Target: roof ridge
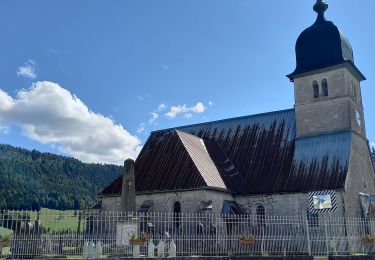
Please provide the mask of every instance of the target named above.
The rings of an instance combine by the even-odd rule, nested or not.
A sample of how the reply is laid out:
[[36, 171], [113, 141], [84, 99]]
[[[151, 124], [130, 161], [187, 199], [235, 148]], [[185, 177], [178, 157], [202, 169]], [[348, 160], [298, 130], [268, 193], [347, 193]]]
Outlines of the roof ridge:
[[189, 127], [193, 127], [215, 123], [225, 122], [227, 121], [244, 119], [262, 116], [272, 115], [274, 114], [290, 112], [295, 111], [294, 107], [289, 109], [277, 110], [273, 111], [255, 114], [248, 115], [235, 117], [222, 119], [205, 122], [188, 125], [185, 125], [167, 128], [153, 131], [150, 134], [167, 131], [173, 130], [177, 130], [182, 131], [178, 129]]

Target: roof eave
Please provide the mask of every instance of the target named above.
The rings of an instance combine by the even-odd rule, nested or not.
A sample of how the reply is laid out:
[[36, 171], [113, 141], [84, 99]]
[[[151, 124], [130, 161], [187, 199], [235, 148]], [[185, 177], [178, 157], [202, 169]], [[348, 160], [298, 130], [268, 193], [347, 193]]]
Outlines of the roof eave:
[[324, 72], [331, 70], [340, 68], [344, 67], [351, 71], [356, 77], [359, 81], [367, 80], [366, 79], [366, 78], [350, 59], [345, 61], [341, 62], [330, 66], [314, 70], [302, 71], [296, 71], [296, 69], [293, 73], [286, 75], [290, 80], [292, 83], [297, 78], [308, 76]]
[[[222, 192], [234, 195], [236, 193], [228, 189], [224, 189], [219, 187], [203, 186], [205, 187], [191, 188], [186, 189], [166, 190], [162, 190], [142, 191], [138, 191], [137, 190], [136, 195], [157, 194], [155, 193], [167, 193], [182, 192], [191, 191], [202, 190], [206, 190], [213, 191]], [[118, 193], [114, 193], [116, 194], [98, 194], [98, 198], [113, 197], [118, 197], [122, 195]]]

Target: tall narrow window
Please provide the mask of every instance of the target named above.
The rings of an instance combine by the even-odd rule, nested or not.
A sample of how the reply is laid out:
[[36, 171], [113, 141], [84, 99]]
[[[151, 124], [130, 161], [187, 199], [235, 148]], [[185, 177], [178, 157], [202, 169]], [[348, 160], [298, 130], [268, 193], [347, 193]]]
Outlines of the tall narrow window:
[[322, 82], [322, 91], [324, 96], [328, 96], [329, 92], [328, 94], [328, 84], [327, 79], [323, 79]]
[[263, 205], [258, 205], [256, 209], [257, 221], [258, 224], [260, 225], [264, 225], [265, 223], [265, 209]]
[[174, 223], [176, 228], [178, 229], [180, 226], [180, 221], [181, 207], [181, 203], [178, 201], [176, 201], [173, 206], [174, 218]]
[[319, 96], [319, 87], [318, 82], [314, 80], [313, 82], [313, 86], [314, 98], [318, 98]]

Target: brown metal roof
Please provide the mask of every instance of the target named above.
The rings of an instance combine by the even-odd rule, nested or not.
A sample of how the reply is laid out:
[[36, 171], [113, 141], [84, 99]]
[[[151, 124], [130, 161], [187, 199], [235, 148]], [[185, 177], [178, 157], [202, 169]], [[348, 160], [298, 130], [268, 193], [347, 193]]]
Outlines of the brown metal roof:
[[[237, 118], [223, 120], [157, 131], [152, 133], [144, 146], [135, 163], [136, 177], [136, 190], [141, 192], [211, 187], [224, 188], [238, 194], [251, 194], [308, 191], [316, 189], [336, 189], [344, 187], [345, 179], [348, 165], [350, 146], [350, 133], [340, 133], [295, 140], [295, 111], [287, 110]], [[121, 177], [102, 191], [101, 196], [121, 193]]]

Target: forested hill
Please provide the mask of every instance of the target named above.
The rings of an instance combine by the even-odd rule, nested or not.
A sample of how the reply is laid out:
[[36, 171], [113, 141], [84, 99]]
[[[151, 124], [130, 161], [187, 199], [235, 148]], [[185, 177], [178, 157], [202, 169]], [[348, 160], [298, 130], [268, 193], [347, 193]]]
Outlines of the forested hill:
[[122, 170], [122, 166], [83, 163], [79, 160], [49, 153], [43, 153], [34, 150], [32, 151], [7, 145], [0, 144], [0, 208], [17, 209], [38, 209], [41, 207], [45, 207], [53, 209], [71, 209], [86, 208], [92, 206], [96, 203], [97, 193], [121, 174]]

